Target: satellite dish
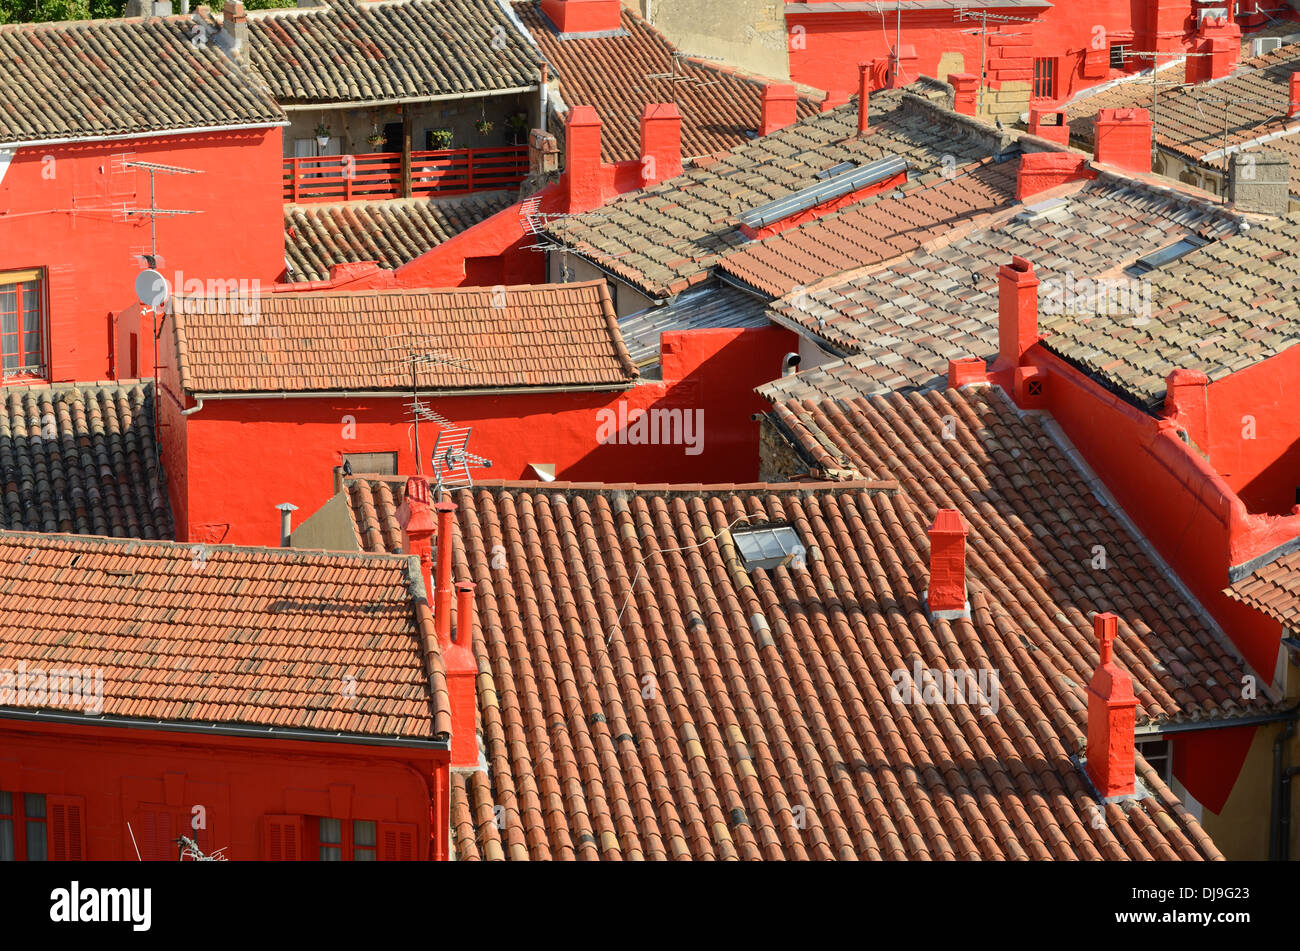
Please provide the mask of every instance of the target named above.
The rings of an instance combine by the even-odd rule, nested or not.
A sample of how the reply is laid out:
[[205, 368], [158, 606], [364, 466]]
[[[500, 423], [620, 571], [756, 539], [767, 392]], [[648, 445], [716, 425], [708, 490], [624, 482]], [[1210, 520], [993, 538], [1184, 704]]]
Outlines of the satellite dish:
[[146, 269], [139, 273], [135, 280], [135, 288], [138, 299], [142, 306], [149, 308], [157, 308], [166, 304], [170, 297], [170, 289], [165, 279], [161, 273], [152, 269]]

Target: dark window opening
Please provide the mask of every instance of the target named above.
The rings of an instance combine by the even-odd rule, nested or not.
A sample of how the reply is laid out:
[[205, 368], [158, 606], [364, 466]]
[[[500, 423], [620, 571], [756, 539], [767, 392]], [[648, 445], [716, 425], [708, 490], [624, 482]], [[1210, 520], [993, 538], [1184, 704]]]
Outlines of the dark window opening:
[[1109, 64], [1111, 69], [1120, 70], [1126, 69], [1129, 52], [1130, 48], [1128, 44], [1111, 44], [1109, 48]]
[[382, 475], [393, 476], [397, 475], [397, 451], [389, 452], [346, 453], [342, 455], [343, 462], [348, 466], [353, 475]]
[[1033, 83], [1033, 99], [1056, 99], [1055, 74], [1055, 58], [1036, 58], [1034, 62]]

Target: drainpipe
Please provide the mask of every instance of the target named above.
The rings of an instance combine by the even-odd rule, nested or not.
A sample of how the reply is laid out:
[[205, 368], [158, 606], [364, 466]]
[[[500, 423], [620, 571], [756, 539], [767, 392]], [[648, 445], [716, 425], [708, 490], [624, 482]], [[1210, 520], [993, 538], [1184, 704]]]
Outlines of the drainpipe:
[[539, 127], [544, 133], [548, 131], [548, 100], [549, 96], [548, 79], [548, 67], [547, 63], [541, 63], [540, 68], [539, 96], [540, 102]]

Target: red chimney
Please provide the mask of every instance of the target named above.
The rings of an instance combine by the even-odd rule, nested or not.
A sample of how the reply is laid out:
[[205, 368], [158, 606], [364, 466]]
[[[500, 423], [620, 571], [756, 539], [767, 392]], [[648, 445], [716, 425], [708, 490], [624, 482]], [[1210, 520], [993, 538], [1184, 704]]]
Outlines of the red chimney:
[[1096, 177], [1083, 154], [1063, 151], [1059, 152], [1026, 152], [1020, 156], [1017, 171], [1017, 182], [1016, 199], [1022, 202], [1041, 192], [1067, 183]]
[[768, 84], [763, 87], [761, 110], [761, 123], [760, 134], [764, 136], [794, 123], [797, 115], [797, 92], [792, 84]]
[[618, 31], [621, 26], [621, 0], [542, 0], [540, 8], [562, 34], [577, 34]]
[[418, 556], [427, 597], [433, 595], [432, 572], [433, 559], [432, 538], [435, 531], [435, 524], [429, 501], [430, 493], [427, 478], [416, 475], [407, 480], [404, 499], [395, 516], [402, 531], [402, 549], [405, 554]]
[[932, 616], [939, 618], [950, 618], [966, 615], [965, 548], [967, 530], [958, 511], [954, 509], [943, 509], [938, 511], [930, 531], [930, 576], [928, 604]]
[[601, 205], [603, 170], [601, 159], [601, 121], [593, 106], [573, 106], [566, 123], [565, 140], [565, 165], [564, 178], [567, 190], [566, 212], [571, 213], [589, 211]]
[[988, 382], [986, 362], [983, 358], [975, 357], [967, 357], [948, 360], [948, 388], [958, 389], [967, 385]]
[[1185, 80], [1189, 83], [1201, 83], [1229, 75], [1239, 63], [1241, 48], [1241, 28], [1227, 17], [1202, 16], [1192, 44], [1191, 55], [1186, 59]]
[[869, 110], [870, 94], [872, 85], [870, 76], [871, 64], [867, 62], [860, 62], [859, 67], [858, 127], [859, 134], [866, 133], [869, 129]]
[[1139, 108], [1103, 109], [1098, 112], [1095, 121], [1095, 161], [1133, 172], [1150, 173], [1152, 166], [1152, 124], [1148, 110]]
[[948, 75], [947, 81], [954, 87], [954, 111], [965, 115], [972, 116], [976, 115], [978, 95], [979, 77], [973, 74], [965, 73], [957, 73]]
[[447, 679], [452, 722], [450, 767], [455, 768], [474, 768], [480, 763], [477, 736], [477, 700], [476, 695], [477, 663], [473, 649], [475, 604], [474, 597], [475, 587], [473, 583], [461, 581], [456, 584], [457, 600], [457, 629], [455, 641], [443, 646], [442, 651]]
[[1095, 614], [1094, 629], [1100, 642], [1100, 660], [1087, 689], [1088, 702], [1087, 773], [1103, 798], [1130, 795], [1135, 792], [1135, 723], [1137, 702], [1129, 675], [1117, 666], [1113, 658], [1113, 644], [1118, 634], [1117, 615], [1108, 612]]
[[1036, 107], [1031, 106], [1029, 110], [1028, 127], [1030, 134], [1064, 145], [1069, 145], [1070, 132], [1065, 111], [1056, 108]]
[[440, 646], [444, 651], [451, 642], [451, 622], [452, 590], [451, 579], [452, 565], [453, 517], [456, 507], [451, 501], [440, 501], [433, 506], [437, 514], [437, 527], [438, 547], [436, 569], [436, 585], [434, 591], [434, 619]]
[[1012, 262], [999, 268], [999, 355], [993, 370], [998, 371], [1012, 370], [1020, 365], [1024, 353], [1037, 342], [1038, 281], [1032, 263], [1020, 256], [1013, 256]]
[[641, 117], [642, 183], [648, 185], [682, 175], [681, 136], [682, 117], [676, 105], [671, 103], [647, 103]]
[[1300, 116], [1300, 71], [1290, 73], [1289, 82], [1289, 103], [1288, 116], [1293, 118]]

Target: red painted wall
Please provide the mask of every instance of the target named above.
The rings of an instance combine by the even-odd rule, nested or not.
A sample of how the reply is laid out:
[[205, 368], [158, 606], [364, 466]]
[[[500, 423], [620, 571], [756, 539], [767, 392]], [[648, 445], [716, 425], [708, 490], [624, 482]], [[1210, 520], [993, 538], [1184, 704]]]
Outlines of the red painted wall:
[[[626, 391], [428, 398], [428, 403], [451, 420], [474, 427], [471, 448], [495, 462], [480, 475], [497, 479], [533, 479], [530, 463], [556, 464], [557, 479], [574, 481], [723, 483], [756, 481], [758, 472], [758, 427], [750, 417], [766, 405], [752, 390], [779, 375], [782, 356], [797, 348], [792, 332], [774, 326], [760, 329], [695, 331], [664, 335], [664, 382], [649, 381]], [[295, 525], [317, 510], [333, 493], [333, 471], [344, 453], [397, 451], [399, 473], [415, 472], [415, 458], [406, 406], [410, 398], [210, 400], [192, 417], [181, 417], [174, 373], [165, 364], [161, 372], [164, 462], [179, 539], [276, 546], [280, 540], [277, 504], [290, 501], [299, 507]], [[692, 445], [632, 444], [621, 437], [599, 444], [602, 421], [618, 424], [619, 403], [626, 403], [625, 418], [635, 426], [635, 410], [690, 410], [703, 428], [689, 432]], [[426, 423], [419, 432], [426, 471], [437, 430]]]
[[1172, 750], [1175, 775], [1203, 806], [1216, 813], [1223, 811], [1258, 727], [1238, 727], [1222, 729], [1210, 729], [1188, 733], [1177, 734], [1172, 737]]
[[[163, 274], [171, 281], [179, 270], [184, 279], [258, 279], [269, 289], [283, 269], [283, 226], [281, 194], [281, 131], [277, 128], [19, 149], [0, 184], [0, 270], [46, 267], [51, 377], [54, 381], [109, 379], [113, 335], [112, 316], [136, 298], [133, 280], [142, 267], [136, 255], [150, 248], [150, 222], [146, 216], [127, 216], [112, 209], [149, 207], [149, 176], [143, 171], [123, 168], [122, 157], [201, 170], [201, 175], [157, 175], [157, 206], [162, 209], [195, 210], [201, 214], [158, 218], [157, 236]], [[130, 376], [125, 366], [116, 375]]]
[[430, 819], [445, 817], [446, 752], [259, 738], [249, 739], [109, 727], [75, 727], [7, 721], [0, 728], [0, 788], [16, 792], [85, 797], [86, 859], [136, 861], [131, 835], [142, 838], [142, 805], [164, 805], [190, 817], [196, 804], [205, 810], [210, 851], [225, 846], [230, 860], [263, 859], [263, 815], [297, 815], [403, 823], [415, 828], [420, 860], [435, 857], [433, 834], [445, 825]]
[[[1091, 48], [1094, 36], [1105, 36], [1104, 50], [1112, 42], [1127, 42], [1135, 50], [1170, 50], [1187, 48], [1192, 27], [1192, 0], [1093, 0], [1083, 14], [1075, 3], [1057, 3], [1049, 9], [990, 10], [995, 14], [1029, 18], [1032, 23], [990, 23], [987, 51], [989, 84], [996, 89], [1005, 81], [1031, 81], [1034, 57], [1058, 57], [1056, 98], [1063, 99], [1122, 73], [1106, 69], [1096, 78], [1084, 78], [1084, 52]], [[896, 13], [890, 8], [883, 15], [873, 12], [787, 14], [791, 79], [820, 89], [857, 90], [859, 62], [891, 58], [896, 34]], [[903, 12], [900, 45], [915, 47], [914, 72], [939, 77], [939, 61], [944, 52], [962, 53], [965, 67], [957, 71], [979, 75], [981, 41], [978, 21], [958, 21], [951, 10]]]

